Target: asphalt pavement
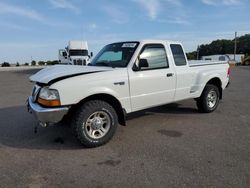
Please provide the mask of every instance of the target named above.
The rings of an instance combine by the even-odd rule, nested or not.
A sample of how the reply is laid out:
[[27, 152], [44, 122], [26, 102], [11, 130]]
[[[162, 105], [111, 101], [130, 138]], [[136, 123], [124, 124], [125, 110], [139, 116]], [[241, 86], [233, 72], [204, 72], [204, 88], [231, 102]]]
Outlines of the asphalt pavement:
[[221, 187], [250, 188], [250, 182], [250, 67], [237, 67], [232, 70], [230, 87], [225, 90], [223, 99], [215, 112], [208, 114], [201, 114], [197, 110], [194, 100], [188, 100], [155, 108], [132, 114], [128, 118], [126, 127], [119, 126], [113, 139], [107, 144], [101, 147], [90, 149], [83, 148], [74, 138], [69, 127], [64, 125], [38, 129], [38, 133], [34, 135], [34, 127], [37, 121], [26, 111], [25, 100], [31, 91], [32, 85], [27, 78], [38, 70], [6, 71], [0, 71], [0, 187], [128, 187]]

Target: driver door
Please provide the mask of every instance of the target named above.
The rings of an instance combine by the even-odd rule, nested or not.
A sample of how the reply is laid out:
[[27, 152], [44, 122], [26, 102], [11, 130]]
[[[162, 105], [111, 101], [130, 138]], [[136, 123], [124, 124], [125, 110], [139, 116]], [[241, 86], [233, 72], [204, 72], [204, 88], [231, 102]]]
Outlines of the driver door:
[[147, 108], [171, 102], [174, 100], [176, 77], [173, 69], [169, 65], [166, 52], [164, 45], [160, 44], [148, 44], [143, 47], [136, 63], [138, 67], [138, 61], [143, 58], [145, 62], [149, 63], [147, 67], [142, 67], [135, 71], [129, 69], [130, 89], [131, 101], [132, 111], [136, 111]]

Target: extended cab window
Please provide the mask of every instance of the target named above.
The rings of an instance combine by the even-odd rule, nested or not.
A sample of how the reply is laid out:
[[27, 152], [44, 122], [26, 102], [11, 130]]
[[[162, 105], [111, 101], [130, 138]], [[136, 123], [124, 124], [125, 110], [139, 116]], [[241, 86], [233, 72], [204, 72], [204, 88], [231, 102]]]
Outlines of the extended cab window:
[[149, 44], [151, 45], [146, 45], [143, 49], [143, 50], [139, 56], [139, 59], [146, 59], [148, 63], [148, 67], [142, 67], [141, 70], [155, 69], [164, 68], [168, 68], [168, 62], [166, 52], [164, 46], [160, 44]]
[[170, 46], [173, 56], [175, 63], [176, 66], [182, 66], [187, 64], [185, 56], [181, 45], [177, 44], [171, 44]]

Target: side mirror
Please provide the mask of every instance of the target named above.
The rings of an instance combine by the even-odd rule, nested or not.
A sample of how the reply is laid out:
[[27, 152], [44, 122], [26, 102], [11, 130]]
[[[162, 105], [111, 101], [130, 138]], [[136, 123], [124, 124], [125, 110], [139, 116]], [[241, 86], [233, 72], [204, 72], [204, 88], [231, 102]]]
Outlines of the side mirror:
[[90, 57], [93, 57], [93, 52], [91, 52], [90, 55]]
[[139, 68], [145, 67], [149, 67], [149, 65], [147, 59], [139, 59]]
[[138, 67], [135, 63], [132, 69], [135, 71], [140, 71], [142, 67], [149, 67], [149, 65], [147, 59], [139, 59]]
[[67, 54], [65, 51], [63, 52], [62, 53], [65, 58], [67, 58]]

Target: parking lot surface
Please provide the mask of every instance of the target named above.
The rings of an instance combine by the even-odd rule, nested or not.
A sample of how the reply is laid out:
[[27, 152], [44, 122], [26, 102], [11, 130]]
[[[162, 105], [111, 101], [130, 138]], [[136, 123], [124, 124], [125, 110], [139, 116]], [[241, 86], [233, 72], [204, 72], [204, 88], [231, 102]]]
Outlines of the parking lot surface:
[[31, 91], [32, 85], [28, 80], [29, 76], [38, 70], [6, 71], [0, 72], [0, 187], [137, 187], [238, 187], [250, 187], [250, 67], [237, 67], [232, 70], [230, 87], [224, 91], [224, 95], [219, 107], [214, 113], [202, 114], [198, 112], [194, 100], [189, 100], [154, 108], [133, 114], [128, 116], [127, 127], [119, 126], [113, 139], [107, 145], [89, 150], [80, 146], [71, 133], [70, 128], [66, 125], [38, 129], [38, 133], [34, 135], [34, 126], [36, 122], [32, 115], [26, 113], [25, 100]]

